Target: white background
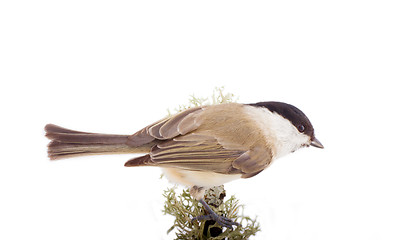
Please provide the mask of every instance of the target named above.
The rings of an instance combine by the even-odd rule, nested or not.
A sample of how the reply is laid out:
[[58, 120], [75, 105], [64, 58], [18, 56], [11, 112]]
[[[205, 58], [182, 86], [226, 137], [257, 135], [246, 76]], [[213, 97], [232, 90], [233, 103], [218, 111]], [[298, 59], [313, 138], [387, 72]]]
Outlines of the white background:
[[155, 168], [124, 168], [123, 164], [131, 155], [88, 157], [52, 162], [47, 159], [46, 148], [48, 141], [44, 136], [43, 126], [52, 123], [83, 131], [130, 134], [164, 116], [168, 110], [186, 102], [190, 94], [209, 96], [215, 87], [221, 86], [240, 97], [239, 101], [246, 103], [272, 100], [283, 101], [296, 105], [306, 113], [315, 127], [317, 136], [325, 146], [324, 150], [310, 148], [301, 150], [277, 161], [268, 169], [252, 179], [235, 181], [226, 185], [228, 194], [235, 194], [246, 206], [246, 215], [258, 216], [262, 230], [254, 239], [411, 239], [411, 173], [410, 143], [411, 127], [410, 107], [411, 53], [411, 9], [408, 1], [201, 1], [0, 1], [0, 102], [1, 106], [0, 205], [0, 239], [173, 239], [165, 231], [171, 226], [172, 218], [162, 215], [162, 191], [172, 185], [160, 178], [160, 170]]

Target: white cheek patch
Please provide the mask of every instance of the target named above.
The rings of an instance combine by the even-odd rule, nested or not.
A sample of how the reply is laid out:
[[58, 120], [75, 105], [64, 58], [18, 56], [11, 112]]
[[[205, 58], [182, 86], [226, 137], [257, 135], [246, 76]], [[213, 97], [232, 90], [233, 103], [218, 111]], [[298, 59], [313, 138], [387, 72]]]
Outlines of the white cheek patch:
[[267, 142], [275, 146], [275, 150], [273, 153], [275, 159], [281, 157], [297, 150], [303, 146], [309, 144], [310, 140], [310, 137], [306, 135], [299, 132], [291, 122], [280, 115], [276, 113], [273, 113], [267, 109], [262, 107], [260, 108], [250, 106], [246, 107], [246, 111], [249, 115], [258, 125], [264, 134], [266, 138]]
[[272, 117], [272, 122], [270, 130], [276, 136], [277, 140], [276, 144], [277, 150], [277, 154], [276, 159], [297, 150], [308, 143], [310, 138], [306, 135], [299, 132], [290, 121], [284, 118], [280, 115], [276, 113], [271, 113]]

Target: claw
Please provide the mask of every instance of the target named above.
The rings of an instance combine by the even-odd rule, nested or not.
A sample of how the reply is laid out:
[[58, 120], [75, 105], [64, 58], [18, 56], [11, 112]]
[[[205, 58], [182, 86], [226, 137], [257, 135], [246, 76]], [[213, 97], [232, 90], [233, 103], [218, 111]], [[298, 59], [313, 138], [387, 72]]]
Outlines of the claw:
[[192, 218], [191, 222], [196, 221], [215, 220], [213, 221], [217, 222], [220, 226], [228, 228], [232, 230], [233, 229], [233, 225], [240, 226], [240, 224], [226, 217], [216, 214], [206, 202], [202, 199], [200, 201], [206, 210], [209, 214], [207, 215], [203, 215]]
[[233, 229], [233, 225], [238, 226], [240, 226], [240, 224], [228, 218], [214, 214], [211, 214], [207, 215], [203, 215], [192, 218], [191, 222], [198, 221], [202, 221], [213, 220], [219, 224], [220, 226], [225, 227], [231, 229]]

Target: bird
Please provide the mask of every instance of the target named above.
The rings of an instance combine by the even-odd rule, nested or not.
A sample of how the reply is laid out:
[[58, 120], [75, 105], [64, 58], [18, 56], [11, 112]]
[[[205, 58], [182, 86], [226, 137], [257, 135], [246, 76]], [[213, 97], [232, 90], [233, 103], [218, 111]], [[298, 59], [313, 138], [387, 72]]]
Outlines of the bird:
[[224, 184], [237, 179], [254, 177], [268, 167], [277, 159], [304, 147], [313, 146], [319, 148], [324, 148], [320, 141], [315, 137], [313, 126], [307, 116], [295, 106], [282, 102], [269, 101], [248, 104], [234, 103], [226, 103], [193, 107], [153, 123], [130, 135], [105, 134], [76, 131], [68, 129], [52, 124], [47, 124], [45, 128], [46, 136], [51, 140], [48, 146], [48, 157], [52, 160], [88, 155], [102, 154], [137, 153], [141, 155], [124, 163], [126, 167], [152, 166], [161, 168], [165, 177], [172, 182], [188, 187], [191, 196], [202, 204], [208, 214], [195, 217], [191, 221], [213, 220], [223, 227], [232, 229], [239, 224], [231, 219], [216, 214], [204, 200], [204, 194], [206, 189]]

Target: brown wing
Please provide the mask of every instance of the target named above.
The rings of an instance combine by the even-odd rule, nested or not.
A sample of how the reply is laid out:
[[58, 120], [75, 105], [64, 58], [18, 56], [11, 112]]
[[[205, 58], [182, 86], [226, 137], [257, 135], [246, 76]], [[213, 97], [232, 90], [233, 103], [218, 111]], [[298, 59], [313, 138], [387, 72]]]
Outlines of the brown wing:
[[245, 152], [237, 149], [227, 149], [220, 145], [216, 139], [210, 136], [192, 133], [187, 135], [177, 137], [173, 139], [157, 145], [153, 148], [150, 154], [151, 159], [155, 165], [163, 167], [174, 167], [188, 170], [201, 171], [208, 171], [227, 174], [242, 173], [237, 169], [233, 168], [232, 162], [239, 157]]
[[[196, 171], [208, 171], [225, 174], [243, 174], [243, 177], [250, 177], [259, 173], [271, 162], [272, 156], [268, 148], [259, 144], [248, 147], [223, 138], [222, 136], [215, 136], [201, 125], [203, 121], [207, 121], [206, 117], [201, 116], [204, 108], [194, 108], [170, 118], [158, 122], [145, 128], [131, 137], [134, 142], [138, 142], [142, 139], [149, 140], [150, 138], [160, 140], [152, 149], [148, 155], [130, 160], [126, 164], [126, 166], [142, 166], [144, 165], [177, 168]], [[250, 137], [254, 129], [250, 129], [248, 125], [244, 127], [243, 131], [250, 131]], [[239, 122], [237, 127], [241, 128], [244, 123]]]
[[173, 116], [161, 120], [142, 129], [129, 137], [127, 144], [131, 146], [137, 147], [151, 142], [154, 140], [163, 140], [170, 139], [179, 135], [182, 135], [194, 130], [201, 124], [197, 119], [198, 115], [204, 110], [200, 107], [194, 107]]

